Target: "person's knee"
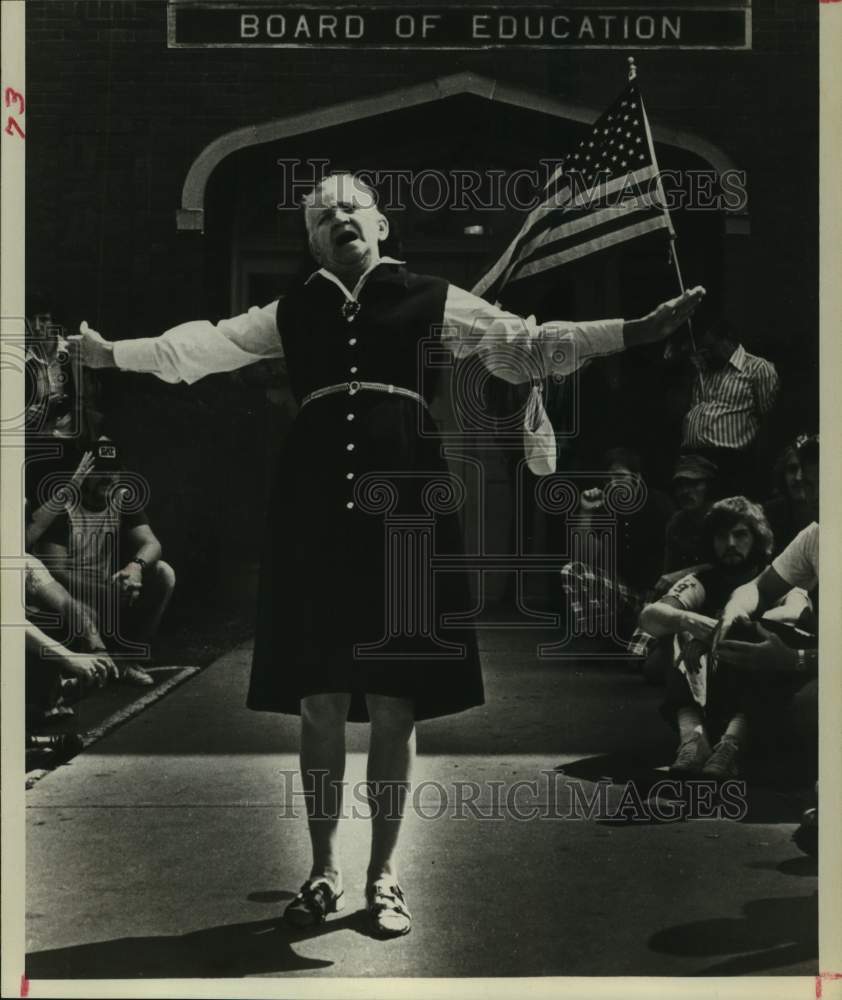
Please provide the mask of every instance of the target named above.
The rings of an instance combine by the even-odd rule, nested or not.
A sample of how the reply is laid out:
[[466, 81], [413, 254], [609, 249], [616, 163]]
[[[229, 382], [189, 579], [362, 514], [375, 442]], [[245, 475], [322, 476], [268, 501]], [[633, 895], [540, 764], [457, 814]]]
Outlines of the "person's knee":
[[152, 570], [156, 587], [162, 595], [170, 596], [175, 589], [176, 577], [174, 570], [171, 565], [163, 560], [159, 560], [154, 566]]
[[329, 728], [343, 725], [346, 721], [350, 704], [350, 695], [345, 693], [328, 693], [307, 696], [301, 699], [301, 711], [302, 723], [319, 728], [325, 727]]
[[372, 727], [380, 732], [388, 732], [393, 734], [408, 737], [412, 732], [415, 720], [414, 705], [410, 699], [379, 695], [369, 694], [365, 697]]

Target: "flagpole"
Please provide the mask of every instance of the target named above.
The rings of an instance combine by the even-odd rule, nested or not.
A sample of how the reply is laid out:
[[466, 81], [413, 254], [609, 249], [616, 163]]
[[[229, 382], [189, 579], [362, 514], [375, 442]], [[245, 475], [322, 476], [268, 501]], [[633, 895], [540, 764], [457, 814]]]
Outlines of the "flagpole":
[[[674, 267], [680, 292], [683, 294], [686, 290], [676, 250], [677, 236], [670, 225], [670, 258]], [[629, 67], [628, 72], [628, 78], [629, 84], [637, 79], [637, 67], [633, 56], [628, 56]], [[691, 346], [694, 353], [697, 351], [691, 319], [687, 318], [687, 323]], [[672, 345], [670, 342], [665, 350], [665, 359], [673, 355]], [[648, 132], [648, 118], [646, 123]]]

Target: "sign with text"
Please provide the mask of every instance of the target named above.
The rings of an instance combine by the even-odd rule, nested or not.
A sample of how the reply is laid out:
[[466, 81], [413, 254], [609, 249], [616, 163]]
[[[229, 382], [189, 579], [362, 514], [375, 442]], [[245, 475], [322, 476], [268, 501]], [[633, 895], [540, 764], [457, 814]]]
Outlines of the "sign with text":
[[747, 49], [751, 47], [750, 8], [729, 3], [700, 7], [687, 4], [632, 7], [626, 5], [518, 6], [361, 6], [341, 4], [296, 4], [188, 2], [170, 1], [168, 47], [242, 47], [396, 49], [462, 49], [516, 48]]

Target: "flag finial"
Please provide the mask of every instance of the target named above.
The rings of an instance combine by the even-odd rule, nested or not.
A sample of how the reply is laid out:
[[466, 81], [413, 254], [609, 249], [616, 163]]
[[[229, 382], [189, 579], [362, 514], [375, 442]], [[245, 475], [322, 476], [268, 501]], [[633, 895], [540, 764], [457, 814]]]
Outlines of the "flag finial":
[[629, 82], [634, 81], [637, 75], [637, 66], [636, 68], [634, 57], [630, 56], [628, 59], [629, 67], [628, 74], [628, 78]]

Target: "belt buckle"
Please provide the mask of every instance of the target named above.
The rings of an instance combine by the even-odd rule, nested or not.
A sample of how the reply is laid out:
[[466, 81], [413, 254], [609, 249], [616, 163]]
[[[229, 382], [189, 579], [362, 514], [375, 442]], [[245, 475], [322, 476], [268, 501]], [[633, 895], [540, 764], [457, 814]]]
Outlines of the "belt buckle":
[[350, 395], [354, 395], [359, 391], [360, 387], [360, 381], [351, 381], [348, 385], [348, 390]]

